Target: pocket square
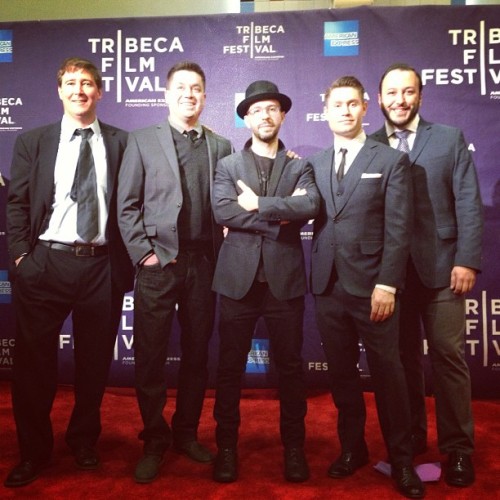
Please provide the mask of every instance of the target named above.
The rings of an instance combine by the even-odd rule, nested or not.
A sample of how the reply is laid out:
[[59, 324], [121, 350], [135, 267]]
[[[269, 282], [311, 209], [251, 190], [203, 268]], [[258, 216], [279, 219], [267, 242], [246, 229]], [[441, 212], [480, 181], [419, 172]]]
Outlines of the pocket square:
[[362, 173], [361, 178], [380, 178], [382, 177], [382, 173]]

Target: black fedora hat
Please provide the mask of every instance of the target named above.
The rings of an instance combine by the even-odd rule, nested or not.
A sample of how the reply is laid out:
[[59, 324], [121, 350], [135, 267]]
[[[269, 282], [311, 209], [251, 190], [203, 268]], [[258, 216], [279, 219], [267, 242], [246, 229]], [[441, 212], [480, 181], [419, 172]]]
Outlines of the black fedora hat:
[[239, 103], [236, 110], [239, 117], [242, 118], [246, 115], [249, 107], [254, 103], [260, 101], [273, 99], [279, 101], [282, 109], [285, 113], [289, 111], [292, 105], [291, 99], [287, 96], [279, 92], [278, 87], [272, 82], [263, 80], [259, 80], [252, 83], [247, 87], [244, 100]]

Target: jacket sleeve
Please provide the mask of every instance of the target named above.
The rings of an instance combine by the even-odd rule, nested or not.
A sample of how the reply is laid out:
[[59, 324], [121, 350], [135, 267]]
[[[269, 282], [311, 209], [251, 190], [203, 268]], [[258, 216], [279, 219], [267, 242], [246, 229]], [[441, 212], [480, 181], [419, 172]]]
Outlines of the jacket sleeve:
[[257, 212], [249, 212], [242, 208], [238, 203], [239, 190], [232, 166], [235, 159], [235, 155], [219, 160], [216, 169], [212, 198], [212, 205], [215, 219], [217, 223], [230, 229], [258, 233], [263, 235], [272, 239], [277, 239], [280, 227], [278, 222], [269, 222], [262, 219]]
[[10, 256], [14, 260], [20, 256], [27, 253], [31, 250], [30, 235], [31, 220], [30, 215], [30, 169], [33, 163], [33, 159], [25, 142], [23, 136], [19, 136], [15, 143], [11, 168], [11, 178], [9, 189], [7, 207], [7, 225], [8, 245]]
[[455, 207], [458, 232], [457, 237], [457, 247], [454, 265], [469, 267], [481, 271], [481, 263], [483, 220], [483, 210], [476, 170], [471, 156], [469, 152], [462, 132], [457, 129], [458, 136], [455, 143], [455, 167], [453, 173], [453, 192], [455, 199]]
[[317, 215], [320, 203], [320, 195], [315, 183], [313, 169], [311, 165], [303, 160], [293, 160], [286, 166], [291, 169], [294, 162], [302, 166], [300, 169], [298, 179], [293, 190], [300, 189], [304, 189], [307, 194], [295, 196], [291, 194], [286, 196], [275, 196], [259, 197], [259, 217], [270, 222], [291, 221], [299, 221], [304, 223]]

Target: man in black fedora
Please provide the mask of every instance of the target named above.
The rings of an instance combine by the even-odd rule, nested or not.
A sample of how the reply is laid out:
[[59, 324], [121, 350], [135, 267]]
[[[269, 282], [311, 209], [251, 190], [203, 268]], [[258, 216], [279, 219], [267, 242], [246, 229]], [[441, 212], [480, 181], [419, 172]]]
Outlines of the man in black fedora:
[[247, 87], [245, 99], [237, 106], [237, 112], [253, 134], [242, 151], [223, 158], [217, 164], [212, 204], [216, 221], [229, 229], [219, 255], [212, 289], [220, 294], [219, 357], [214, 415], [217, 423], [216, 438], [218, 448], [213, 477], [217, 482], [234, 482], [237, 478], [237, 444], [240, 419], [239, 405], [242, 379], [257, 320], [262, 316], [267, 327], [272, 355], [279, 377], [281, 439], [284, 446], [285, 480], [301, 483], [309, 478], [309, 471], [304, 451], [306, 404], [302, 357], [304, 298], [306, 291], [306, 278], [300, 230], [307, 220], [315, 216], [319, 207], [319, 196], [311, 167], [307, 161], [287, 156], [284, 144], [277, 138], [280, 128], [292, 104], [290, 98], [280, 92], [274, 82], [256, 81]]

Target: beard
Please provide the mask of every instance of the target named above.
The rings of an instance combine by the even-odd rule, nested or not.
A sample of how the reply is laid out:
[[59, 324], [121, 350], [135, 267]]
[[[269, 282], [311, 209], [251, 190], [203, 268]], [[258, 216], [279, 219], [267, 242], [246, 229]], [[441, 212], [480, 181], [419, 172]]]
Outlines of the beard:
[[278, 128], [272, 128], [274, 129], [264, 131], [260, 129], [257, 129], [255, 133], [256, 137], [263, 142], [268, 143], [269, 143], [273, 142], [276, 138], [279, 132]]
[[403, 118], [398, 121], [394, 121], [390, 116], [390, 114], [385, 107], [386, 106], [381, 105], [380, 107], [385, 118], [388, 123], [397, 128], [400, 129], [404, 128], [407, 125], [412, 122], [415, 117], [418, 113], [419, 109], [418, 103], [411, 111], [407, 118]]

